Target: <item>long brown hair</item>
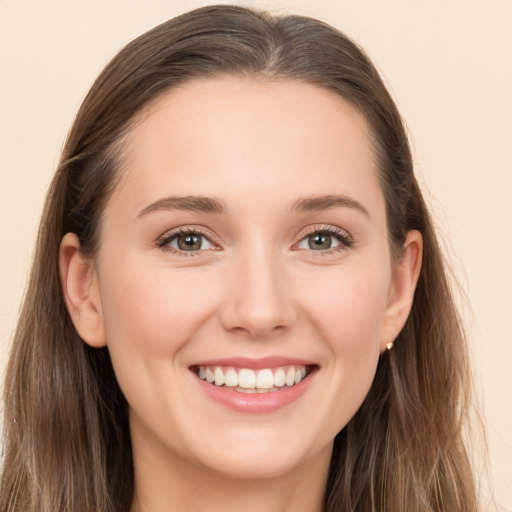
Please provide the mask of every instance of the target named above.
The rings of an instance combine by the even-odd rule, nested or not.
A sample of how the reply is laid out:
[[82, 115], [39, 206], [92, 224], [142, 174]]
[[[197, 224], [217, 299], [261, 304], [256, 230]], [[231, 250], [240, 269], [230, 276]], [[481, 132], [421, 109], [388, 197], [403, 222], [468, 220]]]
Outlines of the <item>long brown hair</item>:
[[0, 491], [0, 512], [127, 511], [130, 507], [134, 486], [133, 465], [126, 402], [116, 381], [107, 348], [93, 349], [82, 341], [73, 326], [64, 303], [58, 269], [59, 244], [65, 232], [76, 232], [84, 252], [93, 256], [99, 243], [102, 211], [120, 173], [124, 136], [138, 113], [159, 95], [186, 81], [227, 75], [304, 81], [334, 91], [362, 112], [370, 127], [386, 202], [390, 246], [399, 252], [409, 230], [420, 230], [424, 243], [423, 265], [410, 315], [392, 350], [381, 357], [371, 391], [356, 415], [336, 437], [324, 502], [325, 512], [430, 511], [470, 512], [478, 509], [472, 474], [461, 435], [468, 409], [468, 368], [465, 343], [433, 226], [415, 178], [407, 136], [400, 116], [377, 71], [361, 49], [340, 32], [317, 20], [299, 16], [275, 16], [241, 7], [219, 5], [198, 9], [164, 23], [129, 43], [101, 73], [81, 106], [66, 143], [44, 207], [32, 271], [10, 358], [5, 387], [4, 466]]

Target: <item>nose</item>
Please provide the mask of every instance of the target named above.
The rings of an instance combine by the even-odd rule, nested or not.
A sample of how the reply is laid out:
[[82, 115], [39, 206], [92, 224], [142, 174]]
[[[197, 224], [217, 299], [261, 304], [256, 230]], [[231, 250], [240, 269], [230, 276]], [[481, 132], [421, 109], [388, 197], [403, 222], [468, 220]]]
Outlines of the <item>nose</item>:
[[229, 275], [227, 279], [225, 300], [222, 308], [221, 319], [224, 328], [230, 331], [244, 333], [255, 339], [259, 339], [271, 336], [283, 331], [292, 326], [296, 320], [297, 316], [291, 290], [291, 284], [284, 266], [276, 255], [265, 251], [250, 251], [250, 254], [240, 255], [230, 266]]

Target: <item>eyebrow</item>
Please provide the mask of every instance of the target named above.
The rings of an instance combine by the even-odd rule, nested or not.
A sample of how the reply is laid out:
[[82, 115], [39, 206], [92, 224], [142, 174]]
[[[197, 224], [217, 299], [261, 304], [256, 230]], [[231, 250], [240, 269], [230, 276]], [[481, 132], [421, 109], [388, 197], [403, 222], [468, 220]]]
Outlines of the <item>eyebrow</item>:
[[368, 210], [360, 203], [355, 200], [344, 195], [323, 195], [321, 196], [314, 196], [302, 198], [295, 202], [292, 208], [292, 211], [305, 212], [320, 211], [327, 210], [339, 207], [345, 207], [354, 209], [364, 214], [365, 216], [370, 217]]
[[[172, 196], [160, 199], [142, 209], [137, 216], [138, 219], [152, 212], [163, 210], [174, 210], [191, 211], [201, 213], [226, 214], [226, 207], [224, 203], [217, 199], [205, 196], [189, 196]], [[346, 207], [354, 209], [369, 217], [368, 210], [361, 204], [355, 200], [343, 195], [323, 195], [302, 198], [296, 201], [292, 207], [292, 211], [300, 212], [301, 213], [327, 210], [339, 207]]]
[[177, 210], [192, 211], [202, 213], [208, 213], [223, 214], [227, 211], [224, 203], [214, 198], [203, 196], [172, 196], [160, 199], [142, 209], [137, 216], [138, 219], [150, 213], [161, 210]]

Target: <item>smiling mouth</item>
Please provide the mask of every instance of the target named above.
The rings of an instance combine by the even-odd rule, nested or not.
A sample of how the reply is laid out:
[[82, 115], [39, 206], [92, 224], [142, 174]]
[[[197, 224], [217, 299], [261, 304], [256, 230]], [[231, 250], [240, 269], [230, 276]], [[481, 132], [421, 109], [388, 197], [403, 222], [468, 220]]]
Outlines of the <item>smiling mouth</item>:
[[226, 388], [233, 391], [244, 393], [270, 393], [294, 387], [309, 376], [310, 374], [318, 368], [316, 365], [291, 365], [281, 366], [274, 368], [264, 368], [256, 370], [249, 368], [237, 368], [230, 366], [205, 366], [202, 365], [191, 367], [191, 370], [202, 380], [214, 386]]

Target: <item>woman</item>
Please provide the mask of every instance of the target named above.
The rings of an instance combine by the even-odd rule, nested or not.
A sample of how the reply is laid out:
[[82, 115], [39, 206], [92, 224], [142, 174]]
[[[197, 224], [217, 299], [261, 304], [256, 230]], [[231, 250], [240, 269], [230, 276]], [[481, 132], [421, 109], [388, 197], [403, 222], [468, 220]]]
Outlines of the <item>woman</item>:
[[350, 40], [326, 24], [298, 16], [276, 17], [239, 7], [211, 6], [180, 16], [139, 37], [122, 50], [97, 79], [78, 113], [48, 195], [34, 265], [9, 364], [5, 397], [5, 463], [0, 498], [2, 511], [143, 511], [208, 509], [366, 511], [477, 511], [474, 486], [461, 432], [467, 413], [467, 367], [464, 341], [429, 216], [414, 177], [406, 133], [396, 108], [370, 61]]

